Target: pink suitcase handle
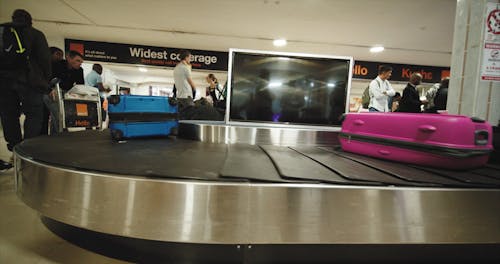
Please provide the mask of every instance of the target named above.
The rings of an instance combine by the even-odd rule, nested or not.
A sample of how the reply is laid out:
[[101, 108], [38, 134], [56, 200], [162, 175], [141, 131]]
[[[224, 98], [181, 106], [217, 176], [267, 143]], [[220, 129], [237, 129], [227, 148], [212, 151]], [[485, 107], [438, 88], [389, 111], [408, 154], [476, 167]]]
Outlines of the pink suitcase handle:
[[353, 122], [356, 126], [357, 125], [360, 126], [365, 124], [365, 121], [358, 119]]
[[387, 150], [379, 150], [378, 152], [381, 154], [386, 156], [391, 154], [391, 152]]
[[422, 125], [418, 127], [419, 130], [426, 133], [431, 133], [436, 131], [438, 129], [434, 126], [430, 125]]

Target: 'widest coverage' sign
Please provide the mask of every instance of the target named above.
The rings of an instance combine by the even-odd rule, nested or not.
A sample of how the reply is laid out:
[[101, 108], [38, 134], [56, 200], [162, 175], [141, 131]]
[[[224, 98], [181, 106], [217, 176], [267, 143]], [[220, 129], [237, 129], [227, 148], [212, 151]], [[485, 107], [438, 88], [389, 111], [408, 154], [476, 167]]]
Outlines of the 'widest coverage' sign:
[[[157, 66], [174, 67], [179, 61], [179, 53], [181, 49], [177, 48], [169, 48], [148, 46], [129, 44], [114, 43], [90, 41], [69, 39], [65, 39], [65, 50], [74, 50], [79, 52], [83, 55], [85, 60], [107, 62], [137, 64]], [[193, 69], [213, 70], [222, 71], [227, 71], [227, 52], [208, 51], [200, 50], [190, 50], [193, 56], [191, 61]]]
[[[83, 54], [85, 60], [120, 63], [149, 65], [167, 67], [174, 67], [179, 61], [179, 48], [168, 48], [129, 44], [90, 41], [69, 39], [65, 39], [65, 50], [75, 50]], [[362, 61], [356, 61], [353, 70], [353, 78], [366, 79], [373, 79], [377, 77], [378, 73], [378, 68], [382, 63], [393, 67], [393, 73], [390, 81], [408, 81], [413, 72], [421, 73], [423, 77], [423, 82], [430, 83], [439, 82], [441, 79], [450, 75], [450, 67], [442, 67], [415, 65]], [[228, 71], [228, 52], [209, 51], [201, 50], [190, 50], [193, 56], [191, 61], [193, 69], [224, 71]]]

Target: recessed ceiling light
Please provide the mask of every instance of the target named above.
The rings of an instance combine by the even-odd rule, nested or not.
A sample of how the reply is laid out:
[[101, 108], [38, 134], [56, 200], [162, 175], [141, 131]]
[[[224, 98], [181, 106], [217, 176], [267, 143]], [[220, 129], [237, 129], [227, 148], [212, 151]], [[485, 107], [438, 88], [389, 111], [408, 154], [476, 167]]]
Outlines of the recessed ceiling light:
[[335, 87], [335, 83], [329, 83], [328, 82], [327, 87]]
[[141, 72], [147, 72], [148, 70], [148, 69], [144, 67], [140, 67], [137, 69]]
[[276, 39], [273, 41], [273, 45], [279, 47], [286, 46], [287, 44], [287, 40], [285, 39]]
[[271, 88], [274, 88], [282, 86], [282, 82], [271, 82], [267, 85]]
[[377, 46], [370, 48], [370, 52], [374, 53], [381, 52], [385, 49], [384, 48], [383, 46]]

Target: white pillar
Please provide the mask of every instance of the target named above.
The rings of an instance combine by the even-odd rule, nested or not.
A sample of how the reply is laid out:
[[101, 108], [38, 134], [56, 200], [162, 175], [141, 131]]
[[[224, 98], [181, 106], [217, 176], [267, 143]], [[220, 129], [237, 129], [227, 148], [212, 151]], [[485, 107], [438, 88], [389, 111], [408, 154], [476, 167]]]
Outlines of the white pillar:
[[[447, 109], [450, 114], [458, 114], [479, 117], [489, 121], [493, 125], [499, 125], [500, 115], [500, 81], [481, 81], [481, 71], [483, 60], [483, 49], [485, 37], [486, 21], [487, 15], [486, 10], [488, 3], [499, 3], [499, 0], [457, 0], [454, 34], [452, 54], [450, 84], [448, 94]], [[500, 34], [496, 35], [497, 41], [500, 37]], [[497, 65], [500, 67], [500, 61]]]

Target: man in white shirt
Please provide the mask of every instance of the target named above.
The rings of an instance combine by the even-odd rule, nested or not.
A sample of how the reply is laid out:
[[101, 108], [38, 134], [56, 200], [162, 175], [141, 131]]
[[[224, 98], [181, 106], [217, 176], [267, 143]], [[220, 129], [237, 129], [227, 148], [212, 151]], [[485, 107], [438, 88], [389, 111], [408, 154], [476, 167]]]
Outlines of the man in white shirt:
[[179, 108], [179, 112], [182, 112], [186, 108], [194, 105], [193, 100], [193, 92], [196, 89], [193, 81], [191, 77], [191, 63], [190, 65], [191, 54], [189, 51], [183, 50], [180, 53], [180, 62], [176, 66], [173, 71], [174, 79], [175, 86], [177, 90], [176, 94]]
[[388, 80], [391, 76], [392, 72], [392, 67], [385, 65], [381, 65], [379, 68], [379, 72], [378, 77], [371, 81], [369, 88], [370, 99], [369, 110], [371, 112], [390, 112], [388, 105], [388, 101], [389, 97], [395, 96], [395, 92]]

